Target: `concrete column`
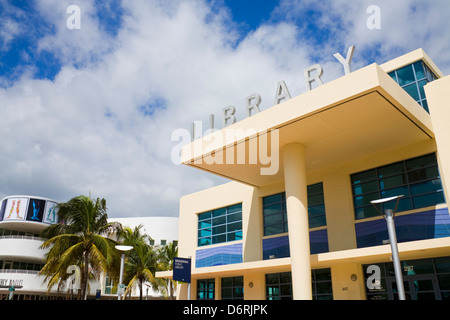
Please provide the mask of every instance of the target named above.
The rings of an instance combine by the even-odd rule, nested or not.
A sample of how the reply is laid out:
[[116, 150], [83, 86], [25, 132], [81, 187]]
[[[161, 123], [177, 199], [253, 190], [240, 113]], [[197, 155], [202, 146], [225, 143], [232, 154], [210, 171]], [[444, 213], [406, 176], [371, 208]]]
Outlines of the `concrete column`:
[[262, 204], [258, 190], [256, 187], [250, 187], [249, 192], [242, 192], [243, 196], [245, 196], [242, 209], [243, 245], [242, 253], [243, 255], [243, 262], [258, 261], [262, 260], [262, 214], [261, 216], [262, 208]]
[[221, 277], [217, 276], [215, 278], [215, 300], [221, 300]]
[[283, 151], [284, 171], [287, 213], [291, 264], [293, 300], [312, 300], [311, 272], [310, 255], [309, 227], [308, 218], [307, 191], [305, 155], [305, 148], [303, 144], [293, 143], [284, 147]]

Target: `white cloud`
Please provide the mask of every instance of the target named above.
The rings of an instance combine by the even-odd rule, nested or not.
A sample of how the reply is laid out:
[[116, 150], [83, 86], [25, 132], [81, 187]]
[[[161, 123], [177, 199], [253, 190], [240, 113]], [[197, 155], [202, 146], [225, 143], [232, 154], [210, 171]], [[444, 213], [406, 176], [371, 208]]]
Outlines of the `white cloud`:
[[68, 29], [66, 20], [74, 18], [73, 11], [67, 12], [68, 8], [73, 5], [73, 1], [65, 0], [44, 0], [36, 2], [36, 8], [39, 12], [42, 19], [53, 28], [54, 32], [40, 39], [38, 47], [38, 51], [45, 50], [51, 52], [64, 64], [78, 64], [86, 67], [96, 63], [105, 54], [112, 50], [114, 45], [112, 37], [101, 27], [98, 14], [103, 14], [100, 8], [96, 8], [93, 1], [85, 0], [77, 1], [76, 5], [80, 10], [80, 29]]
[[[221, 127], [220, 110], [230, 104], [236, 105], [239, 120], [244, 117], [244, 98], [254, 93], [262, 94], [262, 110], [272, 106], [277, 82], [284, 79], [293, 97], [304, 91], [303, 70], [322, 57], [326, 79], [333, 79], [343, 74], [342, 67], [332, 54], [338, 51], [345, 55], [348, 45], [357, 42], [356, 61], [359, 51], [368, 50], [371, 42], [355, 22], [343, 24], [342, 30], [336, 30], [336, 38], [319, 51], [316, 44], [307, 42], [300, 29], [288, 20], [264, 25], [240, 40], [232, 28], [226, 10], [213, 13], [203, 1], [154, 1], [142, 0], [124, 1], [122, 20], [117, 34], [107, 33], [90, 1], [78, 2], [82, 12], [81, 30], [67, 30], [66, 23], [68, 1], [49, 0], [40, 2], [39, 9], [43, 17], [55, 25], [55, 33], [41, 39], [39, 49], [53, 52], [65, 65], [53, 81], [33, 79], [26, 74], [11, 87], [0, 89], [0, 134], [3, 138], [0, 155], [3, 174], [0, 178], [1, 195], [27, 193], [65, 201], [76, 195], [92, 192], [93, 196], [106, 198], [112, 216], [178, 215], [179, 196], [209, 187], [225, 180], [171, 162], [171, 151], [175, 144], [169, 140], [174, 129], [188, 128], [193, 120], [203, 120], [206, 127], [208, 114], [216, 114], [216, 127]], [[320, 19], [326, 28], [332, 27], [334, 15], [341, 16], [344, 21], [356, 21], [363, 5], [353, 9], [348, 5], [336, 6], [320, 8], [324, 14]], [[388, 35], [386, 53], [397, 39], [396, 35]], [[282, 15], [288, 2], [282, 2], [277, 14]], [[387, 16], [382, 28], [388, 29], [391, 18]], [[145, 115], [140, 109], [144, 107], [151, 112]], [[427, 16], [432, 16], [432, 10], [426, 9]]]
[[[325, 44], [320, 43], [316, 49], [328, 54], [330, 46], [334, 50], [341, 46], [356, 45], [355, 65], [363, 66], [369, 63], [376, 62], [381, 63], [418, 48], [423, 48], [442, 70], [447, 75], [450, 71], [450, 58], [445, 53], [450, 50], [450, 42], [446, 30], [450, 30], [450, 20], [447, 16], [450, 12], [450, 2], [446, 0], [425, 1], [421, 0], [360, 0], [356, 1], [336, 0], [315, 1], [311, 0], [298, 1], [290, 0], [282, 0], [279, 7], [274, 13], [275, 17], [283, 16], [290, 21], [294, 20], [301, 26], [314, 20], [318, 34], [310, 34], [311, 37], [320, 36], [321, 32], [332, 34]], [[366, 26], [367, 20], [372, 14], [367, 12], [367, 8], [372, 5], [380, 7], [381, 29], [377, 30], [371, 30]]]

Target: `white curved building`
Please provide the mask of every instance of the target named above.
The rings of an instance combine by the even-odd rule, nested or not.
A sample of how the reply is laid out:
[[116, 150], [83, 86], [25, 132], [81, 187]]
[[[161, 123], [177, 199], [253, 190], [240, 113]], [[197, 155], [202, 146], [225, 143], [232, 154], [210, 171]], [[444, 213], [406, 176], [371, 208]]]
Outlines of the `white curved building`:
[[[58, 299], [66, 299], [67, 291], [58, 293], [55, 288], [47, 293], [47, 284], [44, 280], [45, 277], [38, 274], [44, 264], [47, 250], [40, 249], [42, 241], [39, 235], [48, 225], [59, 222], [56, 209], [57, 201], [47, 198], [25, 195], [3, 197], [0, 203], [0, 300], [9, 298], [13, 286], [14, 288], [13, 298], [19, 300]], [[133, 228], [141, 223], [144, 227], [142, 231], [152, 237], [155, 241], [155, 245], [163, 244], [176, 241], [178, 237], [178, 218], [164, 217], [144, 217], [140, 218], [131, 218], [111, 219], [109, 220], [121, 222], [125, 226]], [[100, 283], [91, 283], [89, 295], [91, 298], [95, 297], [97, 290], [100, 290], [102, 298], [114, 298], [118, 295], [108, 294], [112, 290], [108, 287], [106, 277], [101, 277]], [[161, 297], [160, 293], [149, 290], [148, 298]], [[132, 296], [139, 296], [138, 290], [133, 290]]]
[[140, 225], [142, 225], [141, 233], [144, 233], [150, 236], [153, 240], [153, 245], [164, 245], [170, 242], [177, 241], [178, 239], [178, 217], [129, 217], [125, 218], [112, 218], [108, 220], [121, 223], [123, 227], [128, 227], [132, 229]]
[[42, 241], [39, 235], [41, 231], [51, 224], [57, 222], [57, 213], [55, 209], [57, 202], [47, 198], [23, 195], [11, 196], [3, 198], [0, 204], [0, 299], [8, 299], [13, 286], [15, 299], [43, 299], [63, 297], [63, 295], [51, 290], [47, 296], [47, 287], [43, 277], [37, 274], [44, 264], [44, 256], [47, 251], [40, 248]]

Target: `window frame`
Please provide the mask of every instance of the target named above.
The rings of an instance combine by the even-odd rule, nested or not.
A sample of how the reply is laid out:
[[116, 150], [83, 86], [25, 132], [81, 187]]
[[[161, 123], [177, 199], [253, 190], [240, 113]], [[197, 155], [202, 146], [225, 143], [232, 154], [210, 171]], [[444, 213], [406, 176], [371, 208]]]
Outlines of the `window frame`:
[[[292, 275], [290, 270], [285, 272], [265, 274], [266, 300], [293, 300], [292, 285]], [[312, 296], [313, 300], [333, 300], [333, 295], [331, 273], [331, 268], [323, 268], [321, 269], [311, 269], [311, 276]], [[268, 283], [268, 277], [273, 277], [276, 282]], [[275, 289], [275, 293], [269, 293], [269, 288]], [[289, 281], [282, 281], [283, 278]], [[322, 276], [326, 274], [325, 278]]]
[[[224, 300], [244, 300], [244, 280], [243, 276], [237, 276], [233, 277], [227, 277], [221, 278], [221, 299]], [[231, 290], [231, 296], [228, 296], [224, 298], [224, 290]], [[225, 286], [224, 281], [231, 281], [231, 286], [226, 285]], [[239, 290], [241, 291], [239, 294]]]
[[[355, 173], [350, 175], [350, 179], [355, 219], [358, 220], [379, 216], [378, 211], [370, 204], [370, 200], [374, 200], [407, 193], [399, 201], [398, 212], [406, 211], [423, 208], [441, 203], [445, 203], [445, 196], [443, 190], [436, 154], [432, 153], [400, 161], [385, 165]], [[422, 197], [441, 193], [444, 198], [444, 202], [440, 202], [429, 205], [422, 205], [418, 204], [414, 201]], [[434, 190], [431, 189], [427, 191], [416, 193], [413, 188], [421, 184], [430, 182], [438, 186], [433, 182], [439, 180], [439, 186]], [[386, 188], [382, 187], [382, 182], [385, 183], [386, 179], [393, 178], [401, 175], [404, 180], [403, 183], [392, 186]], [[436, 175], [430, 177], [420, 178], [413, 178], [412, 174], [430, 169], [436, 169]], [[356, 188], [374, 182], [378, 188], [368, 191], [355, 192]], [[422, 166], [409, 168], [408, 165], [422, 158], [426, 159], [433, 156], [433, 160], [431, 164], [429, 160], [425, 160]], [[401, 166], [401, 170], [384, 174], [379, 173], [384, 169], [397, 165]], [[371, 172], [374, 171], [374, 177], [365, 179], [355, 180], [356, 176]], [[395, 203], [389, 203], [381, 206], [381, 211], [389, 207], [395, 206]], [[394, 194], [394, 190], [399, 190], [407, 191]], [[364, 213], [366, 208], [369, 214]]]
[[[197, 290], [196, 296], [197, 300], [215, 300], [215, 278], [212, 278], [208, 279], [198, 279], [197, 282]], [[203, 288], [201, 285], [203, 282], [205, 285]], [[204, 297], [200, 297], [203, 293]], [[212, 293], [212, 297], [210, 296]]]
[[[423, 85], [419, 84], [425, 81], [425, 85], [426, 84], [435, 80], [438, 78], [425, 62], [424, 60], [419, 60], [392, 71], [387, 74], [402, 87], [406, 91], [406, 87], [412, 86], [414, 83], [419, 99], [412, 98], [420, 105], [429, 113], [428, 105], [426, 97], [424, 93]], [[407, 68], [411, 65], [414, 77], [414, 80], [403, 85], [399, 83], [398, 71]], [[418, 78], [418, 72], [417, 67], [420, 62], [423, 72], [423, 77]], [[409, 92], [407, 93], [411, 96]]]
[[242, 203], [238, 203], [231, 205], [203, 212], [197, 214], [197, 246], [201, 247], [223, 243], [242, 240], [243, 235], [242, 234]]
[[[268, 195], [262, 198], [263, 231], [263, 236], [269, 236], [286, 233], [288, 232], [286, 200], [285, 191], [274, 194]], [[326, 227], [326, 212], [323, 182], [319, 182], [307, 186], [309, 228]], [[281, 211], [276, 213], [267, 214], [264, 212], [266, 208], [280, 204]], [[268, 204], [264, 204], [264, 200], [278, 195], [281, 197], [281, 201], [269, 202]], [[313, 214], [312, 208], [315, 208], [323, 206], [323, 212], [319, 214]], [[279, 222], [270, 223], [266, 223], [267, 218], [273, 218], [279, 215]], [[309, 205], [311, 198], [316, 197], [321, 195], [321, 199], [313, 205]], [[322, 219], [324, 223], [319, 223], [311, 224], [314, 219]], [[277, 229], [280, 231], [268, 232], [269, 228]], [[321, 186], [318, 192], [311, 191], [318, 187]]]

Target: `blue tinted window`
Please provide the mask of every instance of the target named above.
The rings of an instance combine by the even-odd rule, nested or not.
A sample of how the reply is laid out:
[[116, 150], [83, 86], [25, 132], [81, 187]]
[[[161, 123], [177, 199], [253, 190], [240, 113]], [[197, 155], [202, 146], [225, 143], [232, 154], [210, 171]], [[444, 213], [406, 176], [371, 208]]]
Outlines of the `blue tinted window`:
[[[285, 192], [272, 195], [263, 198], [263, 216], [264, 234], [265, 236], [288, 232], [286, 201]], [[325, 206], [324, 201], [323, 184], [319, 183], [307, 187], [308, 201], [308, 205], [309, 227], [312, 228], [326, 225]]]
[[215, 298], [215, 279], [204, 279], [200, 280], [197, 280], [197, 300], [214, 300]]
[[390, 72], [388, 75], [395, 81], [398, 83], [396, 72], [394, 71], [395, 72]]
[[[285, 272], [283, 273], [274, 273], [265, 275], [266, 293], [266, 300], [292, 300], [293, 296], [292, 291], [292, 281], [291, 272]], [[328, 269], [323, 269], [311, 270], [311, 281], [313, 300], [333, 300], [333, 295], [331, 273], [331, 269], [327, 268]]]
[[[450, 219], [447, 207], [442, 209], [434, 209], [427, 211], [414, 213], [403, 215], [399, 215], [395, 217], [395, 223], [397, 239], [399, 243], [404, 242], [440, 238], [450, 236]], [[382, 219], [375, 220], [356, 223], [355, 228], [358, 249], [359, 248], [374, 246], [385, 244], [389, 238], [386, 222]], [[435, 197], [438, 194], [429, 194], [422, 196], [425, 198], [430, 195]], [[414, 200], [424, 200], [419, 197]]]
[[242, 240], [242, 203], [198, 214], [198, 246], [202, 246], [238, 240]]
[[278, 203], [284, 201], [284, 193], [277, 193], [279, 194], [270, 195], [272, 196], [267, 196], [263, 198], [263, 205], [269, 205], [274, 203]]
[[366, 182], [375, 180], [377, 177], [377, 172], [374, 168], [373, 170], [369, 170], [359, 173], [353, 174], [352, 177], [352, 181], [354, 184]]
[[397, 70], [398, 83], [402, 86], [406, 85], [415, 81], [415, 77], [414, 72], [412, 65], [409, 65]]
[[427, 100], [423, 100], [421, 103], [423, 108], [429, 113], [429, 110]]
[[412, 84], [405, 86], [403, 88], [415, 101], [419, 101], [420, 99], [418, 88], [416, 83], [412, 83]]
[[418, 61], [413, 64], [417, 80], [419, 80], [425, 78], [425, 74], [423, 62], [422, 61]]
[[428, 83], [438, 78], [423, 61], [417, 61], [417, 62], [394, 71], [390, 72], [389, 75], [395, 81], [418, 103], [428, 112], [429, 112], [425, 94], [423, 87]]
[[242, 275], [237, 277], [223, 278], [220, 280], [222, 281], [221, 290], [222, 291], [221, 298], [223, 300], [243, 300], [244, 298], [244, 284]]
[[[400, 195], [404, 196], [399, 202], [397, 211], [405, 211], [434, 205], [445, 202], [444, 196], [437, 163], [436, 154], [431, 154], [395, 163], [390, 165], [377, 168], [358, 173], [351, 176], [355, 214], [356, 219], [362, 219], [380, 215], [370, 202], [374, 200]], [[389, 208], [393, 209], [396, 203], [394, 200], [380, 208], [382, 210]], [[373, 181], [361, 183], [370, 179]]]
[[428, 82], [427, 80], [422, 80], [418, 82], [418, 86], [421, 100], [426, 98], [425, 94], [424, 87]]

